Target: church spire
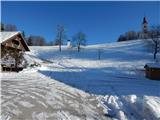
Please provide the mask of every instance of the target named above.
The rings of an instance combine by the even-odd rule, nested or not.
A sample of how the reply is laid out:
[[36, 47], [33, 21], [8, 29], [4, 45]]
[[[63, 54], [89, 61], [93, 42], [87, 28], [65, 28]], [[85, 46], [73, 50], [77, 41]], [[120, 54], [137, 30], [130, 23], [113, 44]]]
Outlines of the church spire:
[[146, 17], [144, 17], [143, 20], [143, 24], [148, 24], [147, 19], [146, 21]]

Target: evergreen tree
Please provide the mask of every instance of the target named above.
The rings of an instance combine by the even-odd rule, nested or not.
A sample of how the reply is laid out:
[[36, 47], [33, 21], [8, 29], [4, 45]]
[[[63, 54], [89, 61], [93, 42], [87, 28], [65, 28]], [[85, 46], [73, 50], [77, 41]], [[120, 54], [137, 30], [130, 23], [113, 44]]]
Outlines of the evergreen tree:
[[1, 32], [4, 31], [4, 25], [5, 24], [1, 23]]

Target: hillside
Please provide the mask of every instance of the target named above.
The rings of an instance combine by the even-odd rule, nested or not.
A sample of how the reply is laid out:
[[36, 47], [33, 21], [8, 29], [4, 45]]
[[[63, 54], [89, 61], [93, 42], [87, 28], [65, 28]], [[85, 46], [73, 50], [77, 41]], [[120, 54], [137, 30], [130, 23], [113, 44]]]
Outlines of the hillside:
[[[75, 48], [71, 49], [67, 49], [64, 45], [61, 52], [58, 51], [58, 47], [50, 46], [42, 46], [44, 47], [36, 46], [30, 47], [31, 51], [25, 55], [26, 58], [30, 64], [37, 63], [41, 65], [38, 67], [25, 69], [20, 74], [20, 79], [26, 82], [24, 87], [23, 82], [19, 82], [20, 87], [18, 89], [30, 95], [29, 90], [32, 91], [34, 87], [33, 97], [37, 99], [36, 91], [44, 100], [40, 99], [41, 103], [46, 105], [47, 107], [37, 112], [31, 111], [33, 112], [32, 119], [37, 120], [42, 120], [51, 118], [67, 120], [93, 120], [99, 119], [100, 120], [116, 119], [125, 120], [140, 120], [144, 119], [149, 120], [156, 120], [160, 119], [160, 81], [153, 81], [149, 80], [144, 77], [144, 65], [149, 62], [153, 62], [153, 55], [149, 51], [147, 43], [142, 40], [135, 40], [137, 41], [132, 41], [116, 43], [103, 44], [86, 46], [82, 48], [80, 53], [77, 52]], [[15, 82], [18, 84], [15, 79], [15, 74], [11, 75], [4, 73], [2, 80], [2, 87], [9, 85], [6, 89], [11, 89], [16, 92], [18, 88], [13, 85], [10, 85], [5, 81], [8, 76], [9, 81]], [[9, 109], [12, 114], [11, 107], [6, 102], [10, 97], [2, 91], [2, 95], [6, 96], [2, 108]], [[29, 99], [32, 104], [36, 106], [38, 103]], [[53, 110], [49, 110], [49, 106], [54, 109], [54, 113], [46, 113], [53, 111]], [[101, 60], [98, 59], [99, 52], [101, 55]], [[22, 114], [15, 111], [16, 116]], [[24, 99], [18, 98], [23, 100], [22, 105], [24, 105]], [[14, 102], [9, 102], [10, 104], [14, 104]], [[34, 106], [30, 106], [29, 110]], [[28, 91], [26, 88], [28, 85]], [[27, 100], [29, 98], [25, 96]], [[9, 108], [6, 108], [7, 104]], [[28, 114], [31, 114], [29, 111]], [[28, 77], [21, 77], [26, 76]]]

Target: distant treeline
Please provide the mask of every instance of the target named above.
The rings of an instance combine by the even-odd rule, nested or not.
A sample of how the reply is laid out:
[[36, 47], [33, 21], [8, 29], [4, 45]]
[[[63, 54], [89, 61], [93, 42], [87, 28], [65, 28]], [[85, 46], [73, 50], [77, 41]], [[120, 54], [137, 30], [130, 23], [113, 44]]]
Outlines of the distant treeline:
[[[86, 36], [85, 33], [81, 32], [75, 33], [72, 37], [68, 38], [65, 32], [66, 32], [64, 26], [62, 25], [57, 25], [57, 28], [55, 28], [56, 32], [55, 39], [53, 35], [53, 40], [52, 40], [48, 42], [46, 40], [43, 36], [39, 35], [32, 35], [34, 34], [27, 36], [25, 35], [25, 31], [21, 31], [22, 34], [24, 38], [30, 47], [31, 46], [46, 46], [59, 45], [60, 50], [61, 52], [61, 45], [65, 44], [64, 43], [64, 41], [66, 41], [70, 40], [72, 43], [73, 41], [72, 45], [73, 47], [73, 45], [77, 47], [79, 52], [80, 48], [81, 47], [79, 46], [87, 44], [86, 43], [86, 38], [85, 40]], [[17, 25], [9, 24], [5, 24], [1, 23], [1, 31], [19, 31], [16, 26]]]
[[151, 39], [152, 37], [152, 35], [154, 27], [158, 28], [157, 31], [159, 35], [160, 33], [160, 25], [154, 25], [156, 26], [151, 26], [148, 31], [144, 33], [144, 32], [129, 31], [125, 33], [120, 35], [117, 40], [119, 42], [123, 41], [127, 41], [141, 39]]
[[[47, 42], [43, 36], [37, 35], [31, 35], [27, 37], [28, 36], [26, 36], [24, 31], [21, 31], [22, 35], [30, 47], [31, 46], [46, 46], [53, 45], [53, 42]], [[18, 31], [17, 27], [15, 26], [17, 25], [10, 24], [6, 24], [6, 25], [2, 23], [1, 24], [1, 31], [7, 31], [5, 32], [9, 31], [7, 32], [11, 31], [10, 32]]]

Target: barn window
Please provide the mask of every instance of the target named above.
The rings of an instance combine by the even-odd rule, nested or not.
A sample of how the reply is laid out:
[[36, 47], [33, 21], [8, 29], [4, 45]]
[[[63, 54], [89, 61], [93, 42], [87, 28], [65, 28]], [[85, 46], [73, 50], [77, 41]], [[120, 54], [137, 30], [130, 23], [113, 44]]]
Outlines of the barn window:
[[18, 48], [19, 44], [20, 45], [19, 41], [15, 40], [12, 40], [12, 45], [14, 48]]
[[5, 46], [8, 46], [8, 43], [5, 43]]

